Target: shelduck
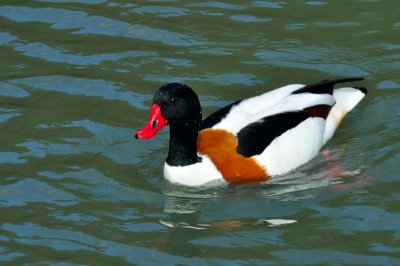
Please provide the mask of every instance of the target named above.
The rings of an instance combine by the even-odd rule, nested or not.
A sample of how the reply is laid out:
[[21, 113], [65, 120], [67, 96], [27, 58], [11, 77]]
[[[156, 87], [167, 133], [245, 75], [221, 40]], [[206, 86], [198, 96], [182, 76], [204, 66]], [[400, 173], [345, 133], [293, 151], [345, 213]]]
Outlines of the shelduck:
[[161, 87], [155, 92], [150, 112], [150, 118], [144, 127], [133, 134], [138, 139], [150, 139], [164, 126], [169, 125], [170, 129], [169, 151], [164, 166], [164, 177], [172, 183], [194, 187], [217, 183], [221, 183], [237, 185], [264, 182], [275, 176], [284, 175], [309, 161], [317, 155], [323, 145], [332, 137], [345, 115], [357, 105], [368, 91], [362, 87], [349, 87], [334, 89], [336, 83], [360, 81], [364, 78], [342, 78], [344, 79], [326, 80], [308, 85], [292, 84], [270, 91], [258, 96], [237, 101], [226, 106], [202, 120], [202, 111], [197, 94], [189, 86], [178, 83], [170, 83]]

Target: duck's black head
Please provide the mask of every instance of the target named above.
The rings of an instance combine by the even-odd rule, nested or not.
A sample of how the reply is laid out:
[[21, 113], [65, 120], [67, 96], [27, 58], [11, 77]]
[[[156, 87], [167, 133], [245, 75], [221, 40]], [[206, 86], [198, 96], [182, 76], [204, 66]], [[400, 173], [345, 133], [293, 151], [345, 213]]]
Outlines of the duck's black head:
[[134, 136], [139, 139], [147, 139], [152, 137], [163, 127], [167, 124], [171, 125], [186, 124], [190, 124], [195, 126], [200, 124], [202, 116], [199, 100], [196, 94], [189, 86], [178, 83], [169, 83], [159, 88], [155, 93], [153, 99], [153, 103], [150, 112], [150, 118], [144, 127], [136, 132]]

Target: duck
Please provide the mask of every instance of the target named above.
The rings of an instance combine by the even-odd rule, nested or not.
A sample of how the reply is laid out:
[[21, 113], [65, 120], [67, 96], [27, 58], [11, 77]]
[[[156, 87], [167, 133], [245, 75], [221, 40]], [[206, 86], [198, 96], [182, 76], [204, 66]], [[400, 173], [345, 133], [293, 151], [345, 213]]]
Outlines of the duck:
[[150, 117], [147, 123], [133, 134], [137, 140], [150, 139], [165, 126], [169, 125], [169, 148], [163, 171], [165, 179], [174, 184], [192, 187], [208, 186], [212, 184], [243, 185], [264, 183], [273, 178], [285, 175], [312, 160], [332, 137], [344, 118], [366, 95], [367, 89], [363, 87], [347, 87], [335, 88], [335, 84], [360, 81], [364, 79], [360, 77], [351, 77], [347, 78], [329, 79], [307, 85], [301, 84], [291, 84], [264, 93], [260, 95], [235, 101], [212, 113], [202, 120], [202, 110], [198, 96], [188, 85], [179, 83], [167, 83], [156, 90], [150, 110]]

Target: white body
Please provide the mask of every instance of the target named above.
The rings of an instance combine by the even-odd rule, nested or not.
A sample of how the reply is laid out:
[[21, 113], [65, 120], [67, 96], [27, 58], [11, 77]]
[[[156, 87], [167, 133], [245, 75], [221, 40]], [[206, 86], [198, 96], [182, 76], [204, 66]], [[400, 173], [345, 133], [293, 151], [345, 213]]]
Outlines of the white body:
[[[271, 176], [284, 175], [309, 161], [318, 154], [321, 148], [332, 136], [346, 114], [358, 104], [365, 94], [354, 88], [343, 88], [334, 90], [333, 95], [308, 93], [290, 94], [305, 85], [295, 84], [285, 86], [258, 96], [241, 101], [238, 105], [233, 107], [227, 116], [211, 128], [216, 129], [224, 129], [236, 135], [242, 128], [267, 116], [290, 111], [295, 111], [318, 105], [328, 105], [333, 106], [326, 120], [319, 117], [309, 118], [292, 128], [273, 140], [262, 153], [253, 157]], [[201, 162], [189, 166], [179, 167], [169, 166], [166, 162], [164, 168], [164, 176], [169, 182], [189, 186], [203, 186], [215, 182], [226, 183], [221, 174], [207, 156], [199, 155], [203, 158]]]

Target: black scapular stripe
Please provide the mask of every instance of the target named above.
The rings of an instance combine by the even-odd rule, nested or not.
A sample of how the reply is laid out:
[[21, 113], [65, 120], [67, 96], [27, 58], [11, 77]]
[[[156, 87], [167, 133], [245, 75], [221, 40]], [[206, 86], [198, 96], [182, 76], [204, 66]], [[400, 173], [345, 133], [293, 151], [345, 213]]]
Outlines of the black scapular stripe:
[[291, 111], [266, 117], [258, 121], [248, 125], [239, 131], [237, 135], [238, 143], [237, 152], [246, 157], [250, 157], [256, 155], [261, 154], [270, 143], [277, 137], [281, 135], [285, 132], [295, 127], [311, 116], [307, 111]]
[[239, 100], [224, 107], [218, 110], [210, 115], [201, 122], [200, 126], [200, 130], [207, 128], [210, 128], [221, 121], [224, 117], [225, 118], [232, 108], [240, 103], [243, 100]]
[[306, 93], [325, 94], [333, 94], [333, 89], [335, 84], [340, 83], [347, 82], [364, 80], [364, 78], [358, 77], [355, 77], [351, 78], [346, 78], [330, 80], [324, 80], [320, 82], [312, 84], [307, 85], [296, 91], [292, 92], [292, 94]]

